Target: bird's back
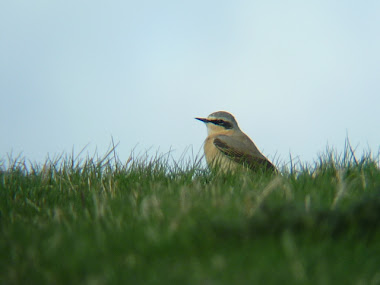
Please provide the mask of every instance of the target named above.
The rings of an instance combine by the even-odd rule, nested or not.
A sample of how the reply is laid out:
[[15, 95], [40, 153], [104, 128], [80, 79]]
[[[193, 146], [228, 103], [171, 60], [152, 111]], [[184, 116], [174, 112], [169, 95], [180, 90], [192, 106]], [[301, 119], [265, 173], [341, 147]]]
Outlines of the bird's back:
[[275, 170], [275, 168], [272, 164], [258, 149], [252, 140], [247, 135], [242, 132], [235, 133], [233, 135], [223, 134], [215, 134], [208, 136], [204, 144], [204, 148], [208, 165], [213, 168], [217, 166], [218, 167], [225, 171], [238, 169], [243, 165], [253, 170], [260, 168], [263, 168], [269, 170]]

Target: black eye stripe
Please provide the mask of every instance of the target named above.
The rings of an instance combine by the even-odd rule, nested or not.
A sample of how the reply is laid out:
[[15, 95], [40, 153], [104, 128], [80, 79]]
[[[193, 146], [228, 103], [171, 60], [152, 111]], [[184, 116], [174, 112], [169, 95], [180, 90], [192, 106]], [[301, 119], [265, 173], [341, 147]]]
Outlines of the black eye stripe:
[[211, 121], [213, 124], [221, 126], [227, 129], [232, 129], [233, 127], [233, 125], [229, 122], [222, 120], [211, 120]]

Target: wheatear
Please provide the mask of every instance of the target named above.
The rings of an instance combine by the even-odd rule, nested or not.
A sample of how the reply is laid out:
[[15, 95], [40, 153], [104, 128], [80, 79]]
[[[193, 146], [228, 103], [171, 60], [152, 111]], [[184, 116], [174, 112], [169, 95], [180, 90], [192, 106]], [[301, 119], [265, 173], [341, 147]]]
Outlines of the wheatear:
[[276, 169], [273, 165], [258, 149], [251, 139], [243, 132], [240, 129], [237, 122], [232, 114], [224, 111], [219, 111], [211, 114], [206, 118], [194, 118], [205, 123], [208, 131], [208, 136], [205, 141], [204, 146], [204, 150], [207, 163], [210, 168], [220, 168], [223, 172], [232, 171], [242, 166], [247, 167], [252, 170], [256, 170], [261, 169], [265, 170], [276, 171]]

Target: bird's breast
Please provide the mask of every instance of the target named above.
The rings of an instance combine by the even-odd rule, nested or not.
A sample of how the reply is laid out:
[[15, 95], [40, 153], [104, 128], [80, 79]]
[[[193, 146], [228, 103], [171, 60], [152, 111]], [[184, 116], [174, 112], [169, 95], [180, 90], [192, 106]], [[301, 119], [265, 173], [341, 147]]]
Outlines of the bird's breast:
[[205, 156], [207, 163], [210, 168], [215, 168], [215, 167], [219, 168], [224, 171], [230, 171], [235, 169], [240, 166], [239, 165], [224, 154], [214, 145], [214, 137], [208, 137], [205, 142], [204, 147]]

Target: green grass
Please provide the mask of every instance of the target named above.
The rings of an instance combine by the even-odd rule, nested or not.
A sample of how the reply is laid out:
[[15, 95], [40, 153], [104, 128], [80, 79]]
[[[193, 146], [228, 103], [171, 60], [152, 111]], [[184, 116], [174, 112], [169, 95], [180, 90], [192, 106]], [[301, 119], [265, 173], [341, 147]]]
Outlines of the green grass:
[[245, 172], [227, 175], [213, 173], [200, 167], [199, 160], [172, 162], [169, 155], [149, 157], [132, 157], [126, 162], [120, 162], [112, 150], [103, 158], [89, 158], [81, 160], [73, 156], [48, 160], [42, 165], [31, 164], [20, 158], [1, 163], [0, 179], [0, 283], [5, 284], [323, 284], [380, 284], [380, 173], [378, 159], [367, 155], [357, 159], [349, 146], [341, 156], [328, 149], [313, 165], [283, 165], [279, 175]]

